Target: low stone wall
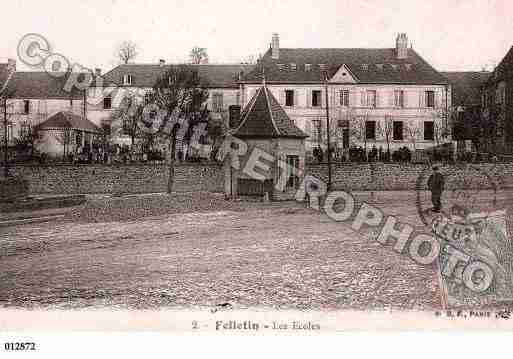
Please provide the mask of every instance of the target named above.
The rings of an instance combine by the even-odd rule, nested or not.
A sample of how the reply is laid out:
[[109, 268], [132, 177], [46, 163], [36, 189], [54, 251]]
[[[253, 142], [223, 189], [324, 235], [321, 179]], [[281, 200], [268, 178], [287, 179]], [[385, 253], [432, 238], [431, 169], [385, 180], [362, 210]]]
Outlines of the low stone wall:
[[[37, 194], [140, 193], [163, 192], [167, 191], [168, 167], [164, 164], [134, 164], [130, 165], [80, 165], [16, 166], [14, 171], [16, 175], [22, 176], [29, 181], [31, 194]], [[432, 169], [426, 165], [414, 164], [389, 164], [377, 163], [373, 164], [337, 163], [332, 165], [333, 189], [346, 189], [354, 191], [365, 190], [413, 190], [417, 188], [425, 189], [425, 185]], [[459, 188], [513, 188], [513, 163], [498, 163], [496, 164], [465, 164], [453, 166], [441, 166], [441, 171], [446, 177], [446, 189]], [[175, 165], [174, 191], [180, 192], [199, 191], [224, 192], [224, 176], [222, 165], [213, 164], [179, 164]], [[306, 164], [307, 174], [313, 175], [327, 182], [327, 164]]]
[[29, 193], [29, 183], [26, 179], [19, 177], [0, 177], [0, 203], [12, 202], [25, 199]]
[[[426, 183], [429, 176], [432, 172], [430, 166], [418, 164], [380, 163], [367, 164], [345, 163], [332, 164], [332, 177], [333, 189], [346, 189], [354, 191], [363, 190], [413, 190], [417, 188], [426, 189]], [[509, 163], [486, 164], [482, 163], [479, 164], [463, 164], [439, 167], [446, 180], [446, 189], [463, 188], [483, 189], [500, 188], [513, 188], [513, 164]], [[328, 182], [328, 169], [326, 164], [308, 164], [306, 168], [307, 173]]]
[[[140, 193], [163, 192], [167, 191], [167, 186], [169, 171], [168, 166], [164, 164], [131, 164], [129, 165], [52, 165], [32, 166], [26, 165], [16, 166], [14, 171], [17, 175], [22, 176], [30, 182], [30, 194], [77, 194], [108, 193], [112, 194], [121, 193]], [[216, 164], [177, 164], [175, 168], [174, 191], [180, 192], [193, 191], [204, 191], [221, 192], [223, 188], [223, 182], [224, 178], [220, 166]]]

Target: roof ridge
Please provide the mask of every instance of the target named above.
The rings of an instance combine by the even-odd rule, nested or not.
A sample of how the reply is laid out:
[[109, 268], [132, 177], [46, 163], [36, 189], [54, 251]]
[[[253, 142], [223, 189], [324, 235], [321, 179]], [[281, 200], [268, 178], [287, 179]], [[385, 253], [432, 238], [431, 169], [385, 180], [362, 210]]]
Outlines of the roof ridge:
[[239, 124], [233, 131], [233, 133], [235, 133], [239, 131], [239, 130], [242, 126], [247, 120], [248, 116], [253, 108], [255, 104], [259, 94], [262, 88], [259, 88], [258, 90], [247, 105], [247, 112], [245, 108], [243, 112], [244, 117]]
[[267, 107], [268, 110], [270, 115], [271, 121], [279, 137], [281, 134], [281, 132], [278, 127], [275, 121], [273, 114], [272, 108], [269, 100], [269, 96], [267, 87], [264, 85], [263, 84], [264, 94], [266, 99]]

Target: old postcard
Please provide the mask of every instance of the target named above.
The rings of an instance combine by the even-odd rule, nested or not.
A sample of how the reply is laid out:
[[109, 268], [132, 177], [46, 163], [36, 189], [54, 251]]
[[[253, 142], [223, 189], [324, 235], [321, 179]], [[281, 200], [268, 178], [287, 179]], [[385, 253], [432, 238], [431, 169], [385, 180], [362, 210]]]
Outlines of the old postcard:
[[[512, 3], [506, 0], [428, 1], [162, 1], [18, 1], [2, 4], [0, 55], [0, 326], [2, 332], [47, 331], [160, 331], [176, 333], [316, 334], [358, 330], [480, 329], [486, 331], [513, 330], [513, 58]], [[38, 351], [39, 343], [19, 337], [2, 343], [1, 351]]]

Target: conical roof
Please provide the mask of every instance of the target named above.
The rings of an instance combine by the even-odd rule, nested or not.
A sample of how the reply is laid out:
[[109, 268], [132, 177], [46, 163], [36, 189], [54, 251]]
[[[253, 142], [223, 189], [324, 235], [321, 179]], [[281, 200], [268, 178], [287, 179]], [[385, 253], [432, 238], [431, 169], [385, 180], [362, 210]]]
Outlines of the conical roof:
[[269, 90], [265, 85], [258, 89], [256, 93], [248, 103], [242, 112], [239, 126], [235, 128], [232, 134], [237, 137], [242, 138], [277, 138], [281, 137], [288, 138], [305, 138], [309, 136], [299, 129], [289, 117]]

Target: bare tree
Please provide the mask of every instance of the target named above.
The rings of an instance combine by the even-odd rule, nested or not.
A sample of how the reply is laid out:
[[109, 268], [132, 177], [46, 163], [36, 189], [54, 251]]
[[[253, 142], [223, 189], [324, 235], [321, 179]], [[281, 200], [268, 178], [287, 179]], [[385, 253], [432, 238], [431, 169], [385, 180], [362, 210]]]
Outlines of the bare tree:
[[386, 158], [387, 162], [391, 160], [391, 155], [390, 144], [393, 139], [393, 120], [391, 116], [386, 114], [384, 122], [382, 127], [381, 125], [381, 131], [385, 140], [387, 145], [387, 149]]
[[158, 135], [166, 139], [168, 143], [168, 149], [169, 153], [168, 160], [169, 168], [168, 193], [172, 192], [174, 176], [174, 163], [176, 151], [176, 146], [177, 136], [179, 129], [181, 135], [190, 139], [195, 125], [208, 120], [208, 112], [206, 106], [206, 102], [209, 95], [206, 80], [200, 77], [197, 69], [193, 67], [185, 65], [179, 65], [177, 66], [171, 66], [157, 81], [154, 86], [151, 95], [151, 102], [156, 104], [161, 111], [166, 114], [161, 120], [160, 127]]
[[421, 134], [421, 128], [415, 125], [414, 123], [410, 122], [405, 122], [406, 128], [406, 132], [409, 140], [413, 147], [413, 152], [415, 153], [416, 152], [416, 148], [417, 140], [420, 138]]
[[140, 137], [141, 133], [139, 126], [139, 122], [142, 118], [144, 106], [142, 100], [138, 94], [127, 91], [124, 96], [120, 104], [111, 115], [112, 125], [111, 132], [111, 136], [115, 137], [121, 134], [127, 135], [130, 137], [131, 151], [134, 151], [135, 140]]
[[121, 63], [126, 64], [133, 60], [137, 57], [138, 53], [138, 46], [133, 42], [129, 40], [124, 40], [117, 46], [116, 51], [116, 57], [118, 58]]
[[66, 158], [70, 152], [70, 148], [68, 148], [72, 145], [73, 139], [73, 135], [72, 137], [73, 130], [70, 128], [65, 128], [60, 131], [59, 132], [55, 137], [59, 144], [63, 145], [63, 160], [66, 160]]
[[193, 47], [189, 54], [190, 58], [190, 63], [193, 64], [204, 64], [208, 63], [208, 58], [207, 49], [196, 46], [194, 47]]

